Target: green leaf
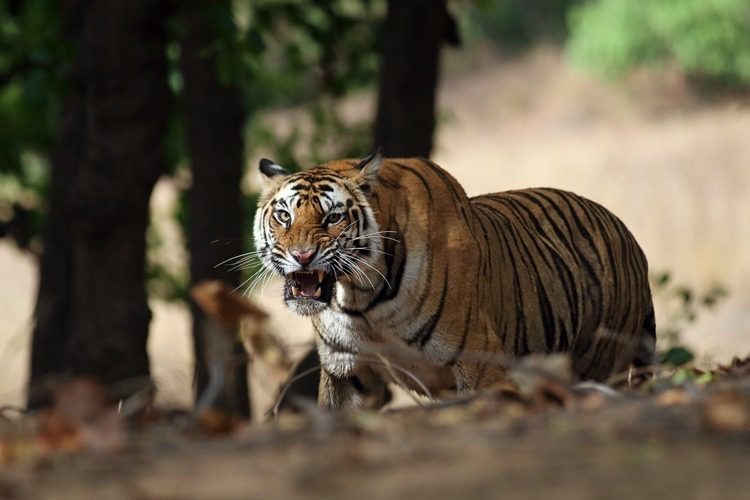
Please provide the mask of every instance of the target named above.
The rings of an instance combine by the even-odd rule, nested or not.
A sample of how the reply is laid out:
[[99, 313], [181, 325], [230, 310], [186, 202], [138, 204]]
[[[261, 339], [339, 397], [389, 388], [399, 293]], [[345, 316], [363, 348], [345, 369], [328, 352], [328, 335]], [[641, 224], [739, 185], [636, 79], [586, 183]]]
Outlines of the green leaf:
[[696, 384], [703, 385], [713, 381], [714, 377], [712, 373], [707, 371], [708, 372], [703, 373], [696, 378], [695, 377], [695, 382]]
[[686, 382], [691, 378], [689, 371], [684, 369], [681, 369], [674, 373], [671, 379], [674, 385], [681, 385]]
[[660, 286], [664, 286], [668, 284], [671, 278], [671, 275], [669, 271], [664, 271], [664, 272], [657, 274], [654, 279], [655, 284]]
[[693, 352], [684, 347], [677, 346], [669, 349], [662, 357], [662, 363], [676, 367], [684, 365], [694, 360], [695, 357]]
[[693, 297], [693, 293], [691, 289], [684, 286], [682, 286], [675, 289], [676, 296], [680, 298], [685, 305], [691, 304]]

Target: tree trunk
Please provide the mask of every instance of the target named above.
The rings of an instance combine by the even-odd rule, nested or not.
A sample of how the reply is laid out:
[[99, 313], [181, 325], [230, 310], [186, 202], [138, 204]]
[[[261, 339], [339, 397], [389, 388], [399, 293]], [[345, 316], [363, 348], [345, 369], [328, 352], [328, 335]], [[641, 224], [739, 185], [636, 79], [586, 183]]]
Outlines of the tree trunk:
[[440, 47], [451, 22], [446, 9], [446, 0], [389, 0], [388, 9], [383, 31], [379, 91], [375, 129], [375, 146], [380, 148], [384, 155], [394, 157], [417, 156], [429, 156], [433, 146], [433, 135], [435, 127], [435, 101], [439, 70]]
[[41, 389], [46, 378], [63, 373], [95, 376], [114, 389], [113, 397], [124, 397], [150, 385], [146, 344], [150, 315], [144, 288], [145, 234], [148, 222], [150, 193], [158, 177], [164, 172], [163, 142], [166, 126], [168, 91], [166, 84], [165, 29], [166, 2], [158, 0], [100, 0], [96, 2], [66, 2], [66, 13], [76, 26], [73, 40], [76, 50], [71, 88], [64, 105], [61, 133], [52, 162], [52, 182], [33, 338], [29, 406], [36, 406], [45, 402]]
[[[30, 367], [30, 383], [27, 401], [29, 407], [38, 407], [48, 402], [47, 382], [64, 371], [64, 355], [68, 334], [68, 320], [70, 305], [71, 284], [70, 279], [71, 271], [70, 223], [66, 201], [74, 198], [69, 180], [75, 178], [83, 156], [84, 124], [83, 83], [81, 79], [80, 62], [76, 60], [68, 76], [68, 91], [64, 99], [61, 112], [60, 131], [51, 155], [51, 180], [47, 199], [48, 203], [47, 214], [43, 231], [44, 250], [41, 256], [38, 292], [35, 310], [35, 326], [33, 331]], [[71, 21], [79, 13], [76, 1], [65, 1], [63, 5], [63, 36], [77, 45], [80, 38], [80, 28]]]
[[[188, 244], [190, 252], [191, 285], [210, 279], [219, 279], [234, 286], [239, 284], [239, 273], [216, 265], [243, 252], [242, 196], [240, 189], [243, 160], [243, 132], [244, 118], [239, 91], [233, 84], [219, 82], [216, 58], [211, 46], [218, 37], [218, 24], [232, 24], [229, 1], [215, 2], [205, 0], [185, 3], [181, 11], [184, 33], [181, 41], [182, 51], [181, 67], [184, 81], [184, 112], [187, 134], [187, 145], [192, 167], [193, 184], [189, 192]], [[222, 389], [213, 405], [225, 412], [249, 416], [250, 412], [245, 352], [235, 332], [225, 332], [191, 301], [195, 360], [196, 392], [200, 396], [208, 386], [211, 371], [221, 367]]]

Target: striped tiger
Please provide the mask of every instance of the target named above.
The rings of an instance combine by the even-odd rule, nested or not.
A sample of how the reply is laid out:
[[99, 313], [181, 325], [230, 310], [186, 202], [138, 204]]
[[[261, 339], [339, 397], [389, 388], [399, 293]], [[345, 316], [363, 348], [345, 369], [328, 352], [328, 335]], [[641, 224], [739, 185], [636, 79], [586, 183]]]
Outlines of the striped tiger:
[[321, 366], [318, 402], [324, 408], [378, 408], [386, 402], [389, 381], [433, 398], [507, 382], [508, 359], [533, 353], [569, 352], [577, 378], [602, 380], [629, 367], [650, 365], [654, 353], [655, 327], [646, 258], [630, 232], [618, 218], [600, 205], [570, 192], [548, 188], [526, 189], [470, 197], [447, 171], [425, 159], [385, 159], [375, 153], [362, 160], [336, 160], [292, 175], [273, 161], [261, 159], [259, 167], [267, 182], [254, 222], [256, 249], [265, 268], [284, 277], [283, 296], [287, 307], [312, 319]]

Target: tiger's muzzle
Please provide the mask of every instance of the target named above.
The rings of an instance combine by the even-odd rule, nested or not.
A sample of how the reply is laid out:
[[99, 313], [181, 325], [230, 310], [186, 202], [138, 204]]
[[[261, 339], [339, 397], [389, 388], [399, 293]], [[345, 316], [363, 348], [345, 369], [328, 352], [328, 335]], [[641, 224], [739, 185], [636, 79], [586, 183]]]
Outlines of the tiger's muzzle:
[[321, 270], [310, 270], [308, 271], [298, 271], [290, 273], [285, 276], [284, 293], [284, 299], [288, 306], [299, 314], [306, 315], [318, 314], [328, 307], [332, 298], [336, 279], [333, 273]]

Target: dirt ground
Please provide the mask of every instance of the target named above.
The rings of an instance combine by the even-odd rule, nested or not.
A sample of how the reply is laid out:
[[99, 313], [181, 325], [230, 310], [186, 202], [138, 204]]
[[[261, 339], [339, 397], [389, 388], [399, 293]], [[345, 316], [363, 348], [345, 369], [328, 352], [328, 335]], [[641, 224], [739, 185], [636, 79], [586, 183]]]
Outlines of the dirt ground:
[[0, 498], [143, 499], [323, 498], [555, 498], [585, 499], [646, 498], [745, 499], [750, 485], [750, 375], [700, 387], [693, 385], [661, 390], [654, 394], [585, 395], [569, 396], [563, 404], [536, 395], [531, 399], [490, 394], [441, 406], [379, 413], [332, 414], [317, 412], [303, 416], [283, 416], [278, 421], [262, 425], [240, 425], [229, 434], [218, 437], [193, 429], [187, 421], [154, 422], [125, 432], [124, 444], [112, 450], [57, 451], [35, 459], [17, 453], [14, 462], [0, 452], [5, 463], [0, 472]]

